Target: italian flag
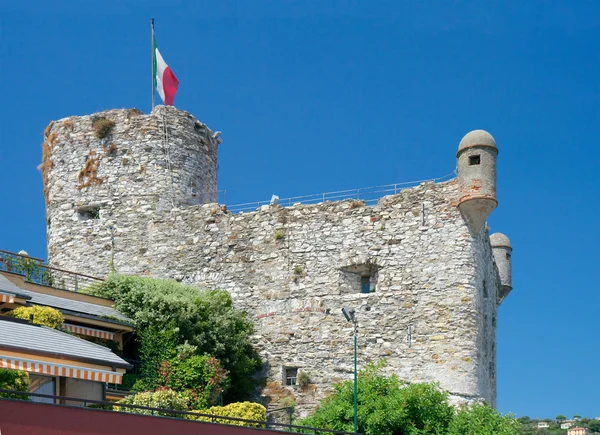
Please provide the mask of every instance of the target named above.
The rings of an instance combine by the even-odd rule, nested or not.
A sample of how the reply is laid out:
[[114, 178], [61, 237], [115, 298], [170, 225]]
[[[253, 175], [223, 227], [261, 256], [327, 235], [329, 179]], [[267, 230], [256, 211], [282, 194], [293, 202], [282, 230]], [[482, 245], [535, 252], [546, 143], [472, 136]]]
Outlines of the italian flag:
[[154, 39], [154, 56], [153, 65], [154, 85], [165, 105], [173, 106], [175, 95], [177, 91], [179, 82], [170, 68], [166, 63], [160, 53], [156, 45], [156, 41]]

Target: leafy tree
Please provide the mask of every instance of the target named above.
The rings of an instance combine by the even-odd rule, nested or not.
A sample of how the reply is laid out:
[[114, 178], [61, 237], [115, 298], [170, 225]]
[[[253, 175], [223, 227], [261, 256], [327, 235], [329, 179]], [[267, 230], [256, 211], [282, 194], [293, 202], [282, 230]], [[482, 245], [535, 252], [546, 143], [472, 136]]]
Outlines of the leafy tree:
[[40, 306], [31, 306], [27, 307], [19, 307], [9, 312], [7, 315], [13, 317], [25, 320], [30, 320], [32, 315], [33, 317], [32, 323], [49, 327], [50, 328], [56, 329], [60, 328], [64, 321], [62, 313], [55, 309], [50, 307]]
[[136, 324], [141, 344], [140, 357], [143, 362], [142, 371], [143, 385], [157, 387], [161, 385], [158, 369], [163, 361], [170, 361], [177, 356], [177, 346], [187, 343], [196, 347], [195, 354], [214, 356], [229, 374], [231, 387], [224, 395], [226, 401], [236, 401], [246, 399], [256, 386], [252, 377], [261, 364], [260, 359], [252, 346], [249, 338], [253, 331], [253, 326], [243, 312], [234, 308], [230, 295], [226, 291], [212, 290], [202, 290], [170, 280], [163, 280], [144, 277], [111, 275], [107, 280], [100, 284], [87, 289], [88, 292], [115, 300], [117, 309], [133, 319]]
[[[378, 374], [382, 366], [381, 362], [377, 365], [370, 364], [358, 374], [358, 432], [367, 435], [385, 435], [406, 434], [410, 435], [429, 434], [443, 434], [453, 415], [453, 409], [448, 403], [447, 394], [439, 391], [434, 384], [417, 384], [409, 385], [399, 380], [397, 376], [385, 377]], [[353, 428], [353, 381], [345, 381], [334, 386], [334, 393], [322, 401], [318, 410], [311, 416], [299, 423], [303, 425], [351, 432]]]
[[581, 415], [574, 415], [573, 419], [574, 418], [576, 420], [581, 419]]
[[556, 420], [558, 421], [562, 421], [567, 419], [567, 417], [561, 414], [557, 416], [556, 415]]
[[[29, 385], [29, 375], [27, 372], [23, 371], [8, 369], [0, 369], [0, 389], [13, 390], [27, 393]], [[24, 395], [7, 393], [0, 393], [0, 397], [23, 400], [29, 400], [29, 397]]]
[[600, 420], [590, 420], [589, 424], [588, 425], [589, 430], [592, 432], [600, 433]]
[[531, 420], [530, 417], [526, 416], [522, 416], [517, 419], [521, 424], [526, 424], [530, 423]]
[[[518, 435], [521, 424], [511, 415], [503, 416], [487, 405], [477, 404], [455, 410], [448, 402], [448, 394], [439, 390], [436, 384], [426, 383], [408, 384], [399, 380], [397, 376], [385, 377], [378, 373], [385, 363], [381, 362], [376, 365], [370, 364], [358, 374], [358, 432], [367, 435], [507, 435]], [[349, 432], [353, 430], [353, 381], [345, 381], [335, 385], [333, 394], [323, 400], [315, 413], [299, 423], [302, 425]]]
[[519, 429], [521, 425], [512, 415], [507, 415], [503, 416], [489, 406], [476, 403], [469, 407], [463, 407], [459, 409], [449, 426], [448, 431], [448, 435], [469, 435], [473, 434], [482, 435], [515, 435], [519, 433]]

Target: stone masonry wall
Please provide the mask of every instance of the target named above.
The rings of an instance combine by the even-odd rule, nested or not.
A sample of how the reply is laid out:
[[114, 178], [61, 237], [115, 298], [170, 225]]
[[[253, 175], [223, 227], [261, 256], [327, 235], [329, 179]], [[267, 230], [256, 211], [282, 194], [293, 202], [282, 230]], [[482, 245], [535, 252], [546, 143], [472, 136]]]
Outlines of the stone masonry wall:
[[[168, 277], [201, 287], [229, 290], [237, 307], [246, 310], [256, 324], [255, 344], [267, 362], [264, 373], [269, 380], [261, 395], [274, 407], [286, 397], [294, 399], [301, 414], [313, 409], [318, 400], [331, 391], [332, 383], [352, 377], [353, 362], [352, 329], [341, 313], [342, 306], [355, 307], [359, 323], [358, 366], [386, 357], [388, 370], [409, 381], [437, 381], [457, 402], [483, 399], [495, 404], [495, 337], [497, 309], [496, 296], [499, 280], [486, 229], [473, 238], [455, 205], [460, 193], [455, 180], [438, 184], [428, 183], [381, 199], [377, 205], [368, 207], [358, 200], [290, 207], [266, 206], [253, 213], [230, 214], [217, 203], [163, 210], [153, 206], [143, 207], [125, 191], [102, 205], [98, 219], [74, 220], [72, 205], [51, 208], [49, 236], [49, 260], [54, 265], [99, 276], [109, 273], [111, 261], [119, 272]], [[307, 374], [311, 382], [303, 387], [283, 385], [284, 367], [296, 367]], [[370, 275], [371, 293], [361, 293], [360, 273]], [[408, 325], [414, 325], [412, 341], [408, 341]], [[90, 201], [96, 188], [108, 188], [104, 185], [89, 188]]]
[[[145, 115], [135, 109], [111, 110], [87, 116], [67, 118], [50, 123], [44, 134], [42, 171], [47, 205], [48, 243], [49, 252], [55, 249], [80, 249], [75, 240], [62, 238], [62, 233], [73, 225], [78, 226], [83, 221], [91, 220], [110, 209], [118, 208], [126, 219], [135, 219], [137, 215], [150, 211], [217, 200], [217, 155], [218, 141], [207, 127], [188, 113], [169, 107], [157, 106], [150, 115]], [[96, 131], [101, 119], [115, 123], [104, 138], [97, 137]], [[95, 241], [109, 243], [111, 238]]]

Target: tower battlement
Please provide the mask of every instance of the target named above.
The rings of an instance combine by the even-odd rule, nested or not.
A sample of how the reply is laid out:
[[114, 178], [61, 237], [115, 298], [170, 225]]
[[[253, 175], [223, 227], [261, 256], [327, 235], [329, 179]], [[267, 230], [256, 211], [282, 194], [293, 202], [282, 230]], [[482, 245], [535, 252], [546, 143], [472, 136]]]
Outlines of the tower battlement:
[[[509, 264], [498, 264], [503, 243], [492, 245], [485, 226], [477, 228], [482, 208], [461, 209], [461, 204], [488, 197], [490, 192], [471, 191], [467, 201], [465, 191], [473, 180], [480, 180], [484, 191], [492, 179], [495, 202], [495, 160], [486, 160], [479, 149], [479, 169], [474, 162], [465, 169], [459, 159], [457, 179], [441, 183], [425, 183], [382, 198], [373, 206], [352, 200], [286, 207], [265, 205], [256, 211], [234, 214], [215, 202], [197, 205], [187, 194], [190, 183], [203, 192], [217, 192], [216, 157], [218, 143], [211, 131], [188, 114], [172, 108], [158, 108], [150, 115], [131, 114], [123, 110], [54, 122], [46, 133], [46, 141], [52, 140], [52, 163], [48, 177], [48, 251], [50, 264], [103, 277], [113, 265], [120, 273], [143, 274], [176, 279], [203, 288], [218, 288], [230, 291], [236, 306], [246, 311], [256, 324], [255, 344], [267, 363], [263, 373], [267, 380], [262, 396], [274, 405], [287, 396], [294, 399], [300, 412], [310, 411], [338, 380], [352, 376], [351, 333], [341, 312], [343, 306], [355, 307], [360, 328], [359, 365], [386, 357], [389, 371], [408, 381], [438, 381], [456, 402], [482, 400], [495, 404], [496, 390], [495, 338], [498, 306], [511, 286]], [[81, 186], [80, 171], [89, 162], [91, 150], [101, 157], [95, 174], [104, 181]], [[164, 109], [175, 124], [169, 122], [168, 137], [172, 141], [170, 171], [161, 146]], [[287, 370], [307, 372], [312, 384], [307, 388], [285, 385]], [[94, 121], [100, 116], [115, 121], [109, 136], [97, 138]], [[176, 192], [171, 202], [171, 182]]]

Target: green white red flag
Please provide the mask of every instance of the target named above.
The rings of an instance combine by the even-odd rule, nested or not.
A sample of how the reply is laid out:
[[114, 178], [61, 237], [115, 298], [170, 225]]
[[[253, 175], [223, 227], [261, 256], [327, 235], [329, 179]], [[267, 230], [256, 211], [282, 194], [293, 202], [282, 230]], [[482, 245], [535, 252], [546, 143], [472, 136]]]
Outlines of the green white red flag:
[[175, 96], [178, 88], [179, 82], [170, 68], [166, 63], [160, 53], [156, 45], [156, 42], [153, 38], [154, 55], [153, 66], [154, 86], [159, 94], [165, 105], [173, 106]]

